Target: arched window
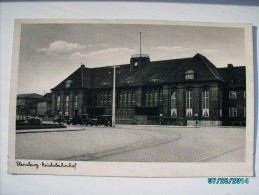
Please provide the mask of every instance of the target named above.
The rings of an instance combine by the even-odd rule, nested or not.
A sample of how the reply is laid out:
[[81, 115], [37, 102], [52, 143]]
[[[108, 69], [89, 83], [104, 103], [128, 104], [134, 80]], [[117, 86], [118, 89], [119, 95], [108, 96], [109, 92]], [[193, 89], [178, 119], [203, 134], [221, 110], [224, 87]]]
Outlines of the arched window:
[[202, 113], [203, 117], [209, 117], [209, 90], [206, 89], [202, 91]]
[[176, 117], [177, 115], [177, 98], [176, 91], [173, 91], [171, 94], [171, 116]]
[[187, 89], [186, 94], [186, 116], [188, 117], [192, 117], [193, 109], [192, 110], [193, 106], [193, 100], [192, 93], [191, 89]]

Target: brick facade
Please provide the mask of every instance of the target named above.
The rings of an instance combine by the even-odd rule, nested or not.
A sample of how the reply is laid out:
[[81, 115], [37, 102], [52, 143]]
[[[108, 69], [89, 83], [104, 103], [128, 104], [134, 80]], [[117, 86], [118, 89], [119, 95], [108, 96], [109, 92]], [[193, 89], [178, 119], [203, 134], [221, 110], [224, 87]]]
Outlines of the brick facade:
[[[160, 116], [176, 118], [186, 118], [189, 125], [197, 122], [202, 125], [245, 125], [245, 79], [245, 67], [216, 68], [209, 60], [203, 56], [198, 54], [191, 58], [150, 62], [148, 57], [144, 55], [143, 62], [141, 56], [136, 57], [132, 57], [130, 65], [120, 65], [120, 71], [116, 76], [116, 112], [117, 118], [133, 118], [137, 115]], [[52, 114], [65, 114], [66, 108], [66, 97], [69, 96], [69, 104], [68, 115], [72, 117], [77, 114], [86, 114], [90, 115], [99, 114], [111, 114], [112, 102], [112, 75], [109, 67], [94, 68], [90, 69], [83, 65], [52, 90]], [[229, 91], [235, 91], [236, 95], [236, 99], [229, 99]], [[57, 101], [60, 96], [60, 111], [57, 110]], [[237, 111], [236, 117], [230, 117], [229, 113], [231, 108], [231, 114], [235, 115], [235, 107]], [[77, 109], [75, 106], [75, 97], [77, 97]], [[71, 86], [67, 85], [67, 81], [72, 82]], [[172, 112], [176, 115], [171, 116]]]

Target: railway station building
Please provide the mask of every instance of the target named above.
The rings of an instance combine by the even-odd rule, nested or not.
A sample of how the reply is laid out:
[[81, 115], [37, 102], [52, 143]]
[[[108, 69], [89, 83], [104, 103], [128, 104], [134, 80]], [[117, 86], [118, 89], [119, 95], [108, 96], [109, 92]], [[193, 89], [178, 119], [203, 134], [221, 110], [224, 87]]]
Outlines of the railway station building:
[[[246, 121], [246, 89], [245, 66], [234, 67], [231, 63], [222, 68], [218, 68], [208, 60], [205, 56], [198, 54], [189, 58], [175, 59], [156, 61], [150, 61], [150, 57], [144, 54], [132, 55], [128, 64], [118, 65], [116, 69], [116, 123], [153, 124], [161, 123], [161, 118], [164, 124], [174, 124], [175, 121], [182, 119], [186, 120], [188, 125], [196, 124], [203, 125], [245, 125]], [[52, 89], [52, 115], [58, 115], [59, 114], [72, 116], [84, 114], [89, 116], [104, 115], [111, 115], [112, 109], [113, 68], [109, 67], [88, 68], [83, 64], [64, 80]]]

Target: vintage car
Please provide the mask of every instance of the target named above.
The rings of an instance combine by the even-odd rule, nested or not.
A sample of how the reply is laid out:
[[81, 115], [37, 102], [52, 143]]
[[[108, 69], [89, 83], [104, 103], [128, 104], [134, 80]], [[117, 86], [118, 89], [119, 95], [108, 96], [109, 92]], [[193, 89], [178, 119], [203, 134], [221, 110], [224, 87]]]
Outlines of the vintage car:
[[69, 116], [65, 115], [60, 115], [58, 116], [53, 119], [53, 123], [57, 123], [55, 122], [60, 123], [64, 123], [71, 124], [71, 118]]
[[81, 125], [85, 124], [88, 125], [89, 124], [89, 120], [88, 115], [76, 115], [71, 119], [71, 123], [74, 125], [80, 124]]
[[97, 121], [98, 125], [111, 126], [112, 126], [112, 116], [110, 115], [101, 115], [97, 117]]
[[42, 119], [38, 117], [31, 116], [27, 116], [25, 122], [26, 123], [30, 125], [42, 125]]

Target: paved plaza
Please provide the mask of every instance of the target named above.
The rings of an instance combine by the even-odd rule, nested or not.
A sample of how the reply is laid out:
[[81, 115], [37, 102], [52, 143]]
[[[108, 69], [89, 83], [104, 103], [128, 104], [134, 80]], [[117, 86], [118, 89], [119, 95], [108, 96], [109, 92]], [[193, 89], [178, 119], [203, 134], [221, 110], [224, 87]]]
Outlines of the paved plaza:
[[245, 160], [245, 128], [239, 127], [188, 127], [158, 126], [118, 125], [114, 128], [110, 127], [90, 126], [71, 126], [64, 129], [49, 129], [17, 131], [16, 138], [16, 159], [58, 160], [81, 161], [107, 161], [130, 162], [237, 162]]

